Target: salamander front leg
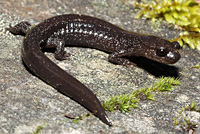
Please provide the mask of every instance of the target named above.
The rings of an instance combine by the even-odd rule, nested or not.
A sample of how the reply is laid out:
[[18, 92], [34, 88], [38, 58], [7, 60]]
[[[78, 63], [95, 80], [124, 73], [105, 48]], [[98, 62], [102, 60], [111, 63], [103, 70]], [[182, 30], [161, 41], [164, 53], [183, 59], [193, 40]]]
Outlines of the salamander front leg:
[[69, 60], [69, 58], [70, 54], [65, 51], [64, 52], [65, 45], [65, 41], [57, 38], [54, 39], [47, 43], [46, 48], [48, 48], [55, 47], [56, 49], [54, 55], [54, 57], [58, 60], [62, 61], [63, 60]]
[[137, 65], [124, 57], [128, 57], [129, 56], [129, 52], [124, 50], [120, 50], [122, 51], [118, 51], [113, 53], [109, 55], [108, 60], [113, 63], [120, 65], [128, 66], [132, 65], [135, 66]]

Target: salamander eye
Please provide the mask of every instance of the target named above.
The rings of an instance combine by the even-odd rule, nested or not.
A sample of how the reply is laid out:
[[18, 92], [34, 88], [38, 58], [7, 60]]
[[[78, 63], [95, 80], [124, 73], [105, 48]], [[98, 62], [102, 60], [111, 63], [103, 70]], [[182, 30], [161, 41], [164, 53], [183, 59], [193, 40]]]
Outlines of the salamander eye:
[[168, 49], [164, 47], [161, 47], [157, 49], [156, 54], [161, 57], [163, 57], [167, 55], [169, 51], [168, 50]]
[[177, 41], [173, 41], [172, 43], [174, 48], [176, 49], [180, 49], [180, 45], [179, 44]]

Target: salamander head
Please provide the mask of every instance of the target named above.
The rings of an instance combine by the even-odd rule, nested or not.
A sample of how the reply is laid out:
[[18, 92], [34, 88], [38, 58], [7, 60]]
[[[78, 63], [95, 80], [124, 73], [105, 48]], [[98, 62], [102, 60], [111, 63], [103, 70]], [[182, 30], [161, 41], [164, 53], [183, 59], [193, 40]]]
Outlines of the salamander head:
[[168, 64], [173, 64], [177, 62], [181, 57], [180, 53], [179, 53], [178, 49], [180, 49], [180, 47], [179, 43], [175, 41], [176, 42], [169, 42], [169, 41], [158, 37], [152, 36], [144, 36], [144, 41], [142, 47], [142, 48], [144, 51], [144, 53], [142, 55], [147, 58], [161, 63]]

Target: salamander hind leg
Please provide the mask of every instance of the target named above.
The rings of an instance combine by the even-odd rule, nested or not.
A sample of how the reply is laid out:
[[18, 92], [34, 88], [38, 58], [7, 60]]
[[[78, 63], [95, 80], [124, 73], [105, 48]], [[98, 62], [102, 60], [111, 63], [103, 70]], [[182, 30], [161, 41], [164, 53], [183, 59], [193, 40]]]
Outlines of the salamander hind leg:
[[128, 51], [124, 50], [121, 50], [110, 54], [108, 58], [109, 61], [116, 64], [121, 65], [128, 66], [132, 65], [135, 66], [137, 65], [124, 57], [128, 57]]
[[54, 57], [58, 60], [62, 61], [63, 60], [69, 60], [69, 58], [70, 54], [65, 51], [64, 52], [65, 45], [65, 41], [61, 39], [55, 38], [53, 39], [50, 40], [52, 41], [48, 41], [47, 46], [46, 44], [45, 48], [53, 48], [51, 47], [56, 48], [54, 55]]

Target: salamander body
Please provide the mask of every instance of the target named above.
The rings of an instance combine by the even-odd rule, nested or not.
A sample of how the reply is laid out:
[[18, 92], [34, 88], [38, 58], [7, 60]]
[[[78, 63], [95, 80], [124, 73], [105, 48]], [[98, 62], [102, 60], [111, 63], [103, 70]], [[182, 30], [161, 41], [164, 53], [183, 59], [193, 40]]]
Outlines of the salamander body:
[[32, 25], [27, 22], [22, 22], [12, 27], [6, 29], [14, 34], [21, 34], [25, 36], [22, 48], [22, 58], [27, 67], [35, 74], [49, 84], [62, 93], [68, 96], [86, 108], [97, 116], [101, 121], [110, 126], [112, 125], [105, 112], [100, 102], [97, 98], [95, 94], [84, 85], [72, 76], [59, 67], [53, 62], [48, 58], [45, 55], [42, 51], [42, 49], [47, 48], [55, 48], [55, 58], [59, 60], [63, 60], [68, 59], [68, 54], [64, 51], [64, 47], [72, 45], [75, 46], [88, 47], [98, 49], [109, 53], [108, 60], [113, 63], [123, 65], [129, 65], [134, 63], [129, 61], [126, 57], [135, 57], [140, 56], [166, 64], [172, 64], [178, 61], [181, 57], [178, 51], [179, 45], [177, 42], [170, 42], [164, 39], [154, 36], [135, 33], [124, 30], [110, 23], [100, 19], [88, 16], [75, 14], [70, 14], [66, 15], [62, 15], [53, 17], [43, 21], [39, 24], [32, 28], [30, 28]]

